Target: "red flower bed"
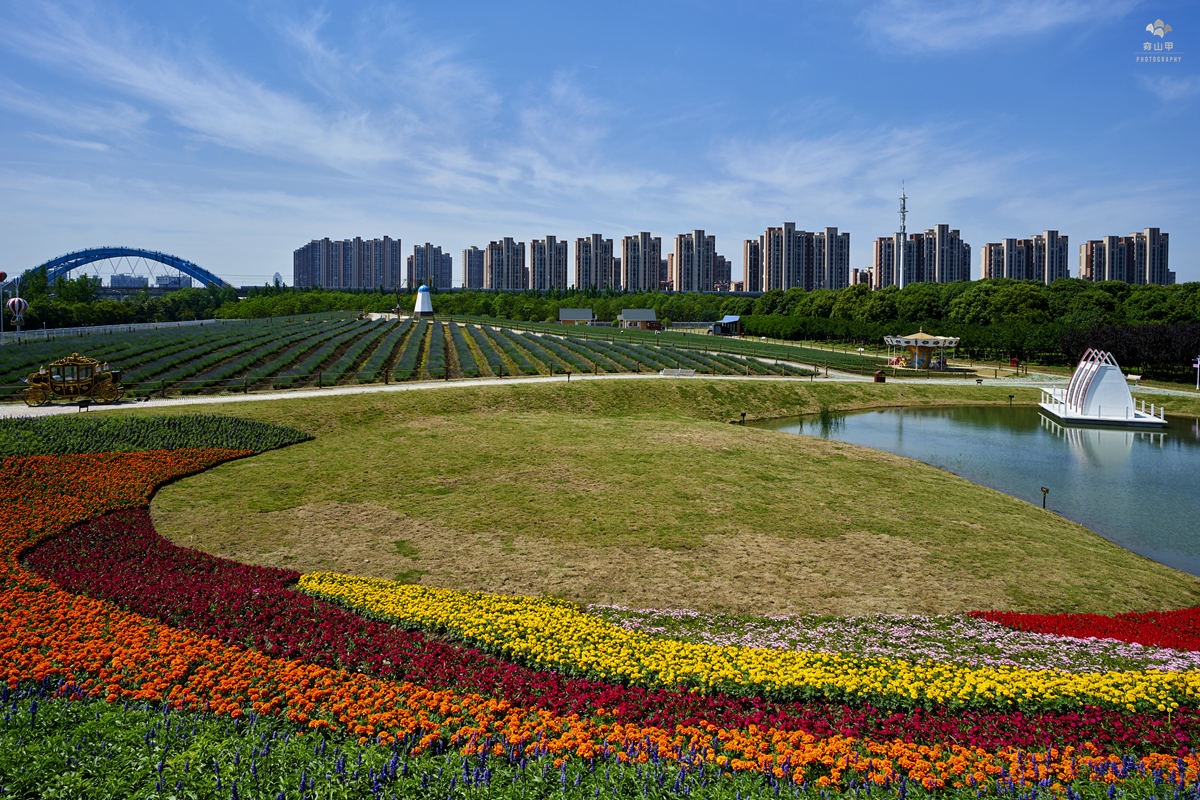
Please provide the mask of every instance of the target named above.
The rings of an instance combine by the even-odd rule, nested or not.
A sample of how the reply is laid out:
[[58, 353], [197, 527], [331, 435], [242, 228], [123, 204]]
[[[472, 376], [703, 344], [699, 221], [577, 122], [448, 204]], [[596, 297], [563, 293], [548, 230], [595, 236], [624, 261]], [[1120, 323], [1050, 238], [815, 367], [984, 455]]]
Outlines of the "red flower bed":
[[1018, 630], [1082, 638], [1104, 638], [1187, 651], [1200, 651], [1200, 607], [1174, 611], [1129, 613], [1110, 616], [1081, 614], [1042, 615], [992, 611], [984, 612], [972, 612], [972, 616], [985, 619]]
[[834, 735], [928, 743], [949, 743], [993, 749], [1009, 746], [1040, 748], [1091, 741], [1112, 752], [1184, 752], [1200, 742], [1200, 717], [1194, 709], [1182, 710], [1172, 718], [1086, 709], [1066, 714], [1046, 714], [922, 711], [897, 712], [830, 704], [775, 704], [753, 699], [702, 696], [681, 692], [654, 691], [564, 677], [509, 663], [476, 650], [452, 646], [366, 619], [285, 588], [300, 575], [288, 570], [253, 567], [178, 547], [160, 538], [145, 510], [127, 510], [91, 520], [29, 552], [28, 562], [39, 573], [71, 591], [111, 601], [134, 612], [269, 655], [337, 669], [344, 668], [433, 688], [475, 692], [521, 706], [535, 706], [560, 715], [610, 715], [625, 722], [667, 728], [706, 723], [743, 728], [749, 726], [806, 732], [819, 738]]

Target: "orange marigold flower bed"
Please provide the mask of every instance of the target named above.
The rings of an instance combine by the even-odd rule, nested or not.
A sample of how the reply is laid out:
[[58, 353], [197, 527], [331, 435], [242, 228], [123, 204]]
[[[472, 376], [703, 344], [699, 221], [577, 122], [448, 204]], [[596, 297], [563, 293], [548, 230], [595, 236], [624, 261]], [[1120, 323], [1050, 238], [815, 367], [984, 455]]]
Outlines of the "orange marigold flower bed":
[[1200, 777], [1200, 759], [1151, 754], [1138, 760], [1135, 768], [1090, 746], [1030, 752], [1009, 748], [996, 752], [958, 746], [864, 741], [838, 735], [819, 739], [803, 732], [756, 728], [733, 730], [711, 725], [680, 725], [671, 730], [513, 706], [502, 700], [369, 678], [365, 675], [266, 656], [121, 610], [111, 603], [70, 594], [20, 567], [19, 554], [40, 540], [107, 511], [147, 505], [155, 485], [250, 453], [230, 450], [181, 450], [137, 453], [10, 458], [0, 461], [0, 677], [11, 686], [55, 676], [112, 701], [129, 698], [169, 703], [178, 708], [208, 708], [224, 714], [276, 714], [306, 726], [389, 743], [399, 736], [417, 734], [415, 752], [446, 741], [469, 753], [504, 742], [521, 745], [526, 752], [564, 759], [606, 757], [644, 761], [656, 758], [703, 759], [729, 769], [767, 771], [782, 779], [838, 786], [852, 775], [883, 785], [904, 778], [929, 788], [966, 785], [987, 788], [1011, 780], [1022, 786], [1041, 781], [1061, 787], [1081, 777], [1115, 781], [1125, 774], [1154, 772], [1191, 782]]

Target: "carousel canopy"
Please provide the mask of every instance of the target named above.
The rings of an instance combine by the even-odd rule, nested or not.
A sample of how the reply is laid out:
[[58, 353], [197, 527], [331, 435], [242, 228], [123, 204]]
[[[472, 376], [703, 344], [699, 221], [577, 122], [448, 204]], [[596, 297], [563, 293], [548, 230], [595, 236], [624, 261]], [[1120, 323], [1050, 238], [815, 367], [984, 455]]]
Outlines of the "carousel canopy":
[[959, 341], [959, 337], [941, 337], [919, 331], [918, 333], [907, 336], [884, 336], [885, 343], [891, 346], [950, 348], [956, 347]]

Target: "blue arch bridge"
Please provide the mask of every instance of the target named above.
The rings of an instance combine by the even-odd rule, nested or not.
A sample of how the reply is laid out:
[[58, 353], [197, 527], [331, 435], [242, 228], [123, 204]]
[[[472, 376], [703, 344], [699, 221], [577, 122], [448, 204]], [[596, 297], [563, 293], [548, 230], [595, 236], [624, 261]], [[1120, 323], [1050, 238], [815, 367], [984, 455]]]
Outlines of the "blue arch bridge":
[[87, 249], [62, 255], [45, 263], [38, 268], [45, 267], [47, 279], [51, 282], [73, 270], [101, 260], [125, 258], [140, 258], [157, 262], [180, 272], [200, 282], [202, 286], [213, 284], [220, 288], [231, 285], [218, 276], [190, 261], [171, 254], [137, 248], [115, 247], [88, 248]]

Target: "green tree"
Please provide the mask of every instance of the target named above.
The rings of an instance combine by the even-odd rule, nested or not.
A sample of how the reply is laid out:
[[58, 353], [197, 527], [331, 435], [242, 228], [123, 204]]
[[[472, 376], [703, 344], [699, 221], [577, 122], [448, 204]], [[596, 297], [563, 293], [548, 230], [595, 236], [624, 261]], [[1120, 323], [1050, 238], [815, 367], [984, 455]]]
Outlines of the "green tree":
[[920, 321], [941, 319], [943, 315], [942, 294], [941, 285], [934, 283], [920, 282], [907, 285], [899, 292], [895, 302], [900, 319], [916, 322]]
[[773, 289], [766, 292], [755, 301], [753, 312], [754, 315], [767, 315], [775, 313], [784, 298], [784, 292], [779, 289]]
[[1022, 281], [1003, 286], [994, 295], [991, 302], [993, 318], [1009, 319], [1014, 318], [1033, 323], [1049, 322], [1049, 308], [1043, 284], [1035, 281]]
[[[819, 289], [809, 294], [805, 299], [808, 304], [809, 316], [825, 318], [829, 318], [836, 303], [838, 294], [836, 291], [827, 289]], [[801, 308], [802, 304], [798, 304], [796, 308]]]
[[952, 301], [948, 313], [949, 318], [952, 322], [976, 325], [987, 324], [993, 319], [992, 300], [999, 288], [998, 281], [980, 281]]
[[1133, 323], [1159, 322], [1165, 320], [1170, 316], [1171, 306], [1168, 292], [1165, 287], [1154, 285], [1142, 285], [1134, 288], [1129, 296], [1122, 305], [1126, 321]]
[[868, 283], [860, 283], [841, 290], [838, 294], [837, 299], [830, 313], [830, 318], [848, 320], [854, 318], [856, 309], [861, 302], [871, 295], [871, 289]]
[[73, 279], [60, 276], [54, 283], [54, 294], [60, 302], [73, 304], [78, 303], [89, 304], [95, 301], [99, 289], [101, 285], [101, 279], [97, 276], [90, 276], [86, 274], [81, 274]]
[[854, 319], [859, 322], [874, 323], [888, 322], [898, 318], [898, 309], [896, 299], [899, 293], [899, 288], [893, 285], [881, 289], [871, 293], [868, 297], [859, 302], [854, 313]]

